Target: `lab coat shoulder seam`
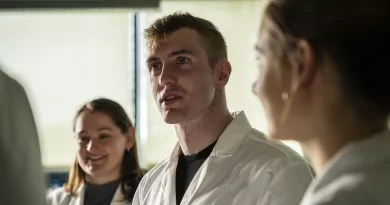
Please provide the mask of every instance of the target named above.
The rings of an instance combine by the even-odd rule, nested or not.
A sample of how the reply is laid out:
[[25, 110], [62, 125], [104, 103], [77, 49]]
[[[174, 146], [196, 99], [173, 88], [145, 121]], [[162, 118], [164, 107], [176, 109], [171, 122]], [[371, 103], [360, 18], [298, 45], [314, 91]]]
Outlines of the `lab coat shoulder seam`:
[[296, 161], [302, 161], [300, 160], [306, 161], [303, 157], [299, 156], [296, 152], [286, 145], [285, 145], [281, 142], [277, 144], [275, 143], [268, 142], [265, 138], [265, 134], [253, 128], [252, 129], [249, 134], [249, 137], [254, 140], [266, 146], [272, 147], [274, 148], [278, 151], [291, 162]]

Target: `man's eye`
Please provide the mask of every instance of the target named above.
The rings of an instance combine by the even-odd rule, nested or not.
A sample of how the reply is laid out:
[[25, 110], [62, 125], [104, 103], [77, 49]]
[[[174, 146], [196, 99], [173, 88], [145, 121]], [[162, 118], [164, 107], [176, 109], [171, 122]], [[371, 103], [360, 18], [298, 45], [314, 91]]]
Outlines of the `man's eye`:
[[149, 69], [152, 70], [157, 70], [162, 68], [162, 64], [160, 63], [152, 63], [149, 65]]
[[179, 57], [178, 60], [178, 64], [186, 64], [190, 62], [189, 58], [183, 57]]

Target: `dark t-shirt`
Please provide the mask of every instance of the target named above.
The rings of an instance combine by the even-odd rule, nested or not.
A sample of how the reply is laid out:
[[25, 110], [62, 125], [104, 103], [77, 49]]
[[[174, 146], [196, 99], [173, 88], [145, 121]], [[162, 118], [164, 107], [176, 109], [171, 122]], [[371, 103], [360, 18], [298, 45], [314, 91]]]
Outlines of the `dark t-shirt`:
[[85, 183], [84, 205], [110, 205], [111, 202], [120, 182], [120, 180], [117, 180], [101, 185], [93, 185], [86, 182]]
[[179, 205], [189, 185], [197, 172], [207, 158], [208, 158], [212, 151], [216, 143], [217, 142], [215, 142], [210, 145], [200, 152], [194, 155], [186, 156], [181, 152], [180, 154], [176, 172], [176, 199], [177, 205]]

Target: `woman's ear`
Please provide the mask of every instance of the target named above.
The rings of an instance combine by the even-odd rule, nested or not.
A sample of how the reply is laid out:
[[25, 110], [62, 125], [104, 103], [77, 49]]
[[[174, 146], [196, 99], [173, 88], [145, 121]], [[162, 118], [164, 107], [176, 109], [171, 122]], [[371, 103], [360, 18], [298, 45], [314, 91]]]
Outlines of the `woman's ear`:
[[130, 151], [133, 147], [135, 143], [135, 128], [132, 126], [128, 128], [128, 132], [126, 134], [126, 144], [125, 149], [128, 151]]
[[304, 40], [299, 40], [297, 43], [296, 51], [295, 55], [296, 65], [298, 65], [294, 68], [293, 75], [296, 79], [294, 83], [293, 87], [294, 91], [296, 89], [302, 88], [304, 89], [310, 86], [313, 82], [316, 74], [315, 57], [315, 53], [313, 48], [309, 43], [308, 41]]

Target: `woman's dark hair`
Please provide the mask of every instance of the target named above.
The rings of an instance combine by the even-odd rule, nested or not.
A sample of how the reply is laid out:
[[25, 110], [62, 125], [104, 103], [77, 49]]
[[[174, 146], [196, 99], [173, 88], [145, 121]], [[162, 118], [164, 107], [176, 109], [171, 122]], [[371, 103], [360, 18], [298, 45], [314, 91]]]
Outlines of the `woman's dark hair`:
[[[390, 112], [390, 65], [388, 60], [390, 56], [390, 1], [386, 0], [270, 0], [265, 11], [265, 18], [274, 24], [282, 34], [282, 35], [291, 39], [302, 39], [307, 41], [314, 50], [317, 62], [320, 62], [326, 55], [334, 65], [340, 77], [344, 92], [355, 109], [364, 117], [371, 120], [382, 120], [386, 118]], [[293, 40], [287, 45], [283, 45], [287, 48], [293, 48]]]
[[[143, 176], [143, 173], [140, 167], [138, 160], [137, 147], [135, 142], [134, 145], [130, 151], [125, 151], [122, 163], [120, 180], [121, 182], [121, 188], [124, 195], [125, 200], [131, 202], [140, 181]], [[91, 101], [82, 106], [78, 111], [74, 119], [74, 124], [77, 119], [82, 113], [87, 112], [97, 112], [102, 113], [108, 115], [124, 134], [128, 132], [130, 127], [134, 127], [131, 122], [125, 111], [119, 104], [114, 101], [107, 99], [103, 98], [99, 98]], [[84, 181], [85, 177], [85, 173], [81, 168], [77, 160], [76, 159], [70, 171], [69, 176], [68, 182], [65, 186], [65, 190], [71, 195], [73, 195]]]

